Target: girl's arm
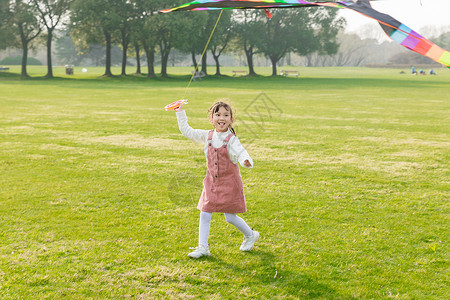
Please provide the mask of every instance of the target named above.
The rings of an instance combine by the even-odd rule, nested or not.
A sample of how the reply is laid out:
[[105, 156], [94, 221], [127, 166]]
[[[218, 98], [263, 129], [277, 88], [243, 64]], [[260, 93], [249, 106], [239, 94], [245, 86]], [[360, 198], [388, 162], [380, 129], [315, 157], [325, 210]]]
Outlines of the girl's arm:
[[184, 136], [193, 141], [199, 143], [204, 143], [207, 138], [208, 131], [198, 129], [194, 129], [188, 125], [188, 119], [185, 111], [180, 107], [179, 109], [176, 109], [176, 114], [180, 131], [183, 135]]
[[252, 159], [248, 153], [242, 145], [239, 140], [235, 135], [230, 141], [229, 146], [230, 156], [231, 156], [236, 159], [231, 159], [240, 163], [240, 165], [246, 168], [252, 168], [254, 164]]

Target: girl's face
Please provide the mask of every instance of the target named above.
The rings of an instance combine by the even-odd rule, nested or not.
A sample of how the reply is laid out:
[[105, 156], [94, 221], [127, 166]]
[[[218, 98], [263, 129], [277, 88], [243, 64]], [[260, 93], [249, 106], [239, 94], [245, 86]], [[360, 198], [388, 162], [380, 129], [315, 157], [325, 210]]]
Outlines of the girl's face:
[[213, 125], [217, 132], [225, 132], [227, 131], [229, 126], [233, 123], [234, 119], [231, 116], [231, 112], [227, 110], [223, 107], [221, 106], [218, 111], [209, 116], [210, 123]]

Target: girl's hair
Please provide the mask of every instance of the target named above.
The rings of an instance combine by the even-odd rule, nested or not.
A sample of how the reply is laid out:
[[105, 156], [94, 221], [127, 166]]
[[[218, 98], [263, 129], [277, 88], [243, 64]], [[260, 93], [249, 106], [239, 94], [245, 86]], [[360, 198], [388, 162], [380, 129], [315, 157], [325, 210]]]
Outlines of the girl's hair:
[[[212, 105], [208, 112], [211, 116], [218, 112], [221, 106], [222, 107], [226, 109], [226, 110], [230, 112], [230, 118], [233, 119], [233, 114], [231, 106], [225, 102], [219, 101]], [[229, 128], [231, 132], [235, 135], [236, 135], [234, 128], [230, 125]]]

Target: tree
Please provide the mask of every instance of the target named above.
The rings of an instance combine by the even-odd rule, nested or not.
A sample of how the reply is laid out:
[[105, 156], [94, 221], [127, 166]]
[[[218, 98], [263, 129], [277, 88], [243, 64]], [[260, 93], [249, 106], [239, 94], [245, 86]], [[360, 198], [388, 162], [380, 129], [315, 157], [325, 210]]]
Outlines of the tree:
[[[65, 64], [72, 64], [77, 66], [82, 65], [87, 65], [104, 66], [106, 61], [105, 50], [105, 46], [97, 44], [90, 44], [83, 47], [82, 51], [78, 51], [76, 47], [73, 42], [72, 38], [67, 31], [64, 31], [56, 40], [55, 46], [56, 50], [56, 54], [59, 61]], [[118, 64], [121, 62], [122, 52], [120, 48], [114, 45], [111, 50], [111, 64]]]
[[133, 47], [131, 56], [132, 55], [136, 57], [136, 70], [135, 74], [142, 75], [141, 68], [141, 50], [142, 44], [140, 40], [141, 35], [145, 24], [145, 17], [148, 13], [146, 7], [146, 3], [151, 0], [134, 0], [132, 4], [135, 11], [134, 21], [132, 22], [130, 31], [130, 43]]
[[136, 57], [136, 70], [135, 74], [142, 74], [141, 69], [141, 49], [142, 44], [140, 40], [141, 33], [142, 33], [143, 26], [145, 25], [144, 17], [142, 16], [137, 16], [132, 25], [130, 37], [130, 43], [132, 46], [131, 55]]
[[137, 17], [135, 22], [133, 24], [134, 28], [132, 36], [132, 40], [134, 44], [139, 67], [139, 50], [141, 46], [145, 53], [147, 62], [147, 77], [151, 78], [156, 76], [155, 71], [155, 67], [154, 65], [156, 48], [158, 44], [158, 38], [157, 34], [158, 30], [158, 22], [157, 18], [154, 18], [153, 12], [158, 10], [164, 3], [160, 1], [150, 0], [134, 0], [136, 10], [140, 12]]
[[258, 53], [262, 53], [271, 61], [273, 77], [277, 74], [277, 64], [288, 52], [295, 51], [301, 55], [305, 55], [313, 52], [317, 52], [321, 54], [331, 54], [336, 52], [338, 48], [338, 44], [336, 41], [336, 36], [338, 32], [343, 26], [344, 22], [342, 18], [337, 18], [337, 11], [324, 8], [315, 9], [309, 8], [304, 8], [300, 9], [272, 9], [272, 17], [270, 20], [262, 11], [257, 11], [249, 12], [245, 11], [237, 12], [234, 17], [236, 24], [236, 30], [239, 35], [239, 39], [243, 46], [247, 59], [249, 70], [249, 75], [255, 75], [253, 64], [253, 56]]
[[272, 14], [272, 18], [264, 18], [264, 39], [258, 40], [257, 46], [271, 62], [272, 66], [272, 76], [277, 76], [277, 64], [289, 51], [294, 51], [305, 54], [317, 51], [322, 54], [336, 53], [338, 46], [336, 40], [336, 36], [340, 28], [342, 28], [342, 19], [337, 18], [336, 11], [319, 8], [319, 9], [308, 8], [304, 9], [283, 9], [273, 10]]
[[219, 58], [224, 51], [227, 47], [231, 38], [233, 32], [233, 28], [231, 18], [232, 13], [229, 11], [223, 11], [220, 21], [212, 38], [210, 45], [211, 54], [213, 55], [214, 60], [216, 64], [216, 71], [215, 76], [220, 76], [221, 75], [220, 71], [220, 67]]
[[47, 72], [46, 77], [53, 77], [52, 60], [52, 42], [55, 28], [59, 25], [61, 20], [65, 16], [68, 11], [70, 5], [73, 0], [32, 0], [35, 11], [37, 11], [41, 22], [47, 30]]
[[428, 25], [421, 28], [419, 32], [422, 36], [429, 37], [429, 39], [441, 47], [445, 49], [449, 48], [444, 45], [439, 43], [438, 41], [441, 36], [444, 36], [450, 34], [450, 23], [446, 24], [448, 25], [439, 25], [441, 26], [433, 25]]
[[56, 54], [58, 61], [59, 61], [65, 64], [69, 64], [78, 65], [82, 62], [84, 56], [78, 55], [78, 52], [68, 31], [64, 31], [55, 41]]
[[[144, 49], [146, 55], [147, 65], [147, 77], [151, 78], [156, 76], [154, 63], [155, 61], [155, 56], [156, 48], [158, 44], [158, 41], [156, 36], [151, 34], [146, 34], [148, 35], [142, 35], [141, 39], [140, 40]], [[143, 33], [146, 32], [153, 32], [154, 24], [150, 22], [146, 22], [143, 28]]]
[[120, 0], [76, 0], [72, 6], [71, 23], [71, 31], [74, 37], [77, 37], [77, 46], [86, 49], [90, 43], [104, 43], [106, 47], [106, 53], [105, 72], [103, 76], [113, 76], [111, 70], [111, 54], [114, 35], [118, 30], [118, 25], [120, 22], [120, 17], [117, 12], [120, 8]]
[[345, 19], [337, 17], [337, 11], [325, 7], [316, 9], [311, 8], [303, 10], [305, 13], [296, 24], [296, 37], [294, 45], [294, 51], [300, 55], [305, 56], [316, 52], [319, 56], [335, 54], [339, 48], [339, 44], [337, 41], [338, 32], [345, 26]]
[[433, 39], [436, 44], [445, 49], [449, 50], [450, 48], [450, 32], [444, 32], [435, 39]]
[[336, 54], [324, 56], [326, 57], [322, 61], [324, 66], [361, 66], [368, 58], [368, 53], [371, 47], [375, 46], [376, 41], [372, 39], [368, 40], [369, 39], [362, 40], [358, 35], [354, 34], [345, 34], [342, 30], [338, 35], [339, 49]]
[[246, 57], [249, 70], [249, 76], [255, 76], [254, 66], [253, 59], [254, 55], [258, 53], [257, 45], [260, 45], [263, 34], [263, 30], [262, 29], [264, 25], [262, 17], [264, 13], [259, 10], [247, 11], [246, 9], [241, 11], [236, 11], [233, 17], [235, 24], [235, 28], [237, 35], [237, 42], [242, 45]]
[[139, 30], [139, 28], [135, 28], [134, 25], [137, 21], [139, 12], [137, 8], [136, 1], [124, 0], [116, 0], [117, 7], [116, 7], [115, 11], [118, 17], [118, 28], [119, 40], [122, 47], [122, 64], [121, 75], [126, 76], [127, 53], [129, 45], [131, 40], [131, 36], [134, 30]]
[[418, 53], [405, 49], [402, 49], [402, 52], [392, 56], [389, 60], [390, 63], [394, 64], [415, 65], [419, 64], [426, 65], [434, 65], [439, 66], [439, 63], [438, 63], [431, 59]]
[[15, 44], [14, 43], [15, 38], [12, 29], [11, 31], [11, 27], [12, 15], [10, 9], [10, 1], [8, 0], [0, 0], [0, 50], [5, 49], [11, 45]]
[[[184, 14], [178, 18], [183, 22], [183, 28], [184, 38], [182, 37], [178, 40], [176, 46], [180, 51], [190, 53], [194, 69], [194, 70], [198, 70], [198, 63], [195, 55], [201, 55], [205, 47], [207, 40], [204, 33], [206, 28], [208, 27], [208, 20], [210, 12], [197, 12], [193, 14]], [[189, 36], [189, 39], [184, 37]]]
[[[208, 13], [205, 25], [201, 27], [200, 34], [200, 40], [199, 47], [201, 47], [202, 58], [202, 72], [207, 75], [207, 50], [212, 48], [213, 42], [215, 45], [215, 50], [214, 52], [220, 56], [222, 51], [218, 51], [218, 47], [220, 46], [220, 39], [221, 31], [227, 31], [224, 27], [224, 23], [218, 23], [218, 21], [226, 22], [226, 18], [230, 16], [229, 12], [222, 13], [221, 20], [218, 20], [220, 12], [213, 12]], [[211, 35], [213, 30], [216, 24], [217, 23], [217, 26], [212, 37]], [[211, 36], [211, 40], [208, 46], [208, 41]], [[220, 75], [220, 69], [219, 72]]]
[[11, 7], [10, 7], [12, 15], [11, 24], [14, 31], [18, 33], [23, 54], [22, 53], [21, 76], [23, 78], [30, 77], [27, 73], [27, 63], [29, 47], [31, 42], [41, 33], [42, 29], [40, 25], [39, 20], [35, 17], [36, 13], [33, 6], [26, 2], [19, 0], [11, 2]]
[[285, 56], [285, 54], [293, 48], [295, 39], [297, 38], [298, 29], [297, 22], [303, 22], [307, 14], [303, 14], [304, 9], [292, 9], [288, 10], [274, 10], [272, 14], [272, 18], [265, 18], [265, 23], [264, 38], [259, 40], [261, 43], [257, 46], [272, 63], [272, 76], [277, 76], [277, 64], [281, 58]]
[[151, 78], [156, 76], [155, 69], [154, 65], [156, 48], [158, 44], [157, 35], [156, 37], [155, 33], [157, 29], [156, 24], [152, 23], [150, 18], [146, 18], [145, 22], [142, 28], [141, 34], [139, 39], [142, 45], [145, 52], [147, 63], [147, 77]]
[[184, 31], [184, 26], [187, 16], [186, 14], [162, 14], [153, 16], [154, 24], [151, 25], [156, 27], [156, 36], [158, 44], [161, 57], [161, 77], [167, 77], [167, 73], [168, 59], [172, 48], [180, 44], [180, 40], [185, 39], [186, 35]]
[[161, 77], [167, 77], [167, 63], [169, 55], [175, 41], [174, 36], [178, 35], [174, 29], [175, 21], [172, 15], [165, 15], [163, 16], [157, 16], [159, 17], [157, 30], [158, 34], [158, 38], [159, 48], [161, 56]]

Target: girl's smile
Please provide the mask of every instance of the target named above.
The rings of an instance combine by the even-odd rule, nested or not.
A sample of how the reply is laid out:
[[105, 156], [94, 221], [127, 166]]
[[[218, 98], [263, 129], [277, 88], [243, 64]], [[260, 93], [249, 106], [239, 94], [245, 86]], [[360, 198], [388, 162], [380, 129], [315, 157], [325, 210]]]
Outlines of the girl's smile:
[[217, 112], [212, 115], [209, 116], [209, 119], [212, 125], [213, 125], [217, 132], [224, 132], [228, 131], [229, 126], [233, 123], [234, 119], [231, 117], [231, 113], [223, 107], [220, 107]]

